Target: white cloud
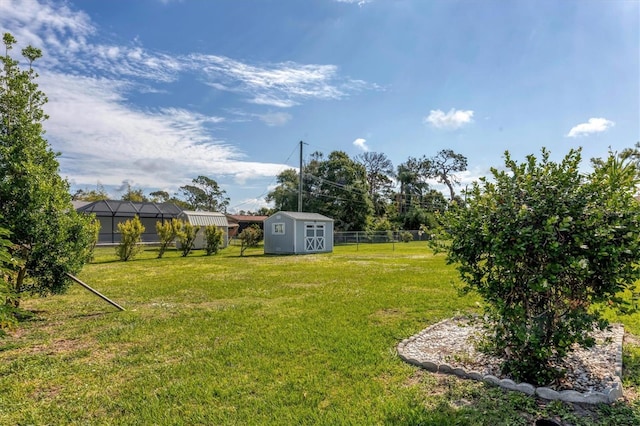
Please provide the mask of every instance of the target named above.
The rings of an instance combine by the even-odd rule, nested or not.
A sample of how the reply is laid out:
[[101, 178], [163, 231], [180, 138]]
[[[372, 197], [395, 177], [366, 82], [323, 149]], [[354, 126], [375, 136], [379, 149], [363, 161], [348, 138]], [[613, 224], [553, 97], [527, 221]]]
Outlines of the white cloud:
[[0, 0], [0, 32], [11, 32], [16, 38], [21, 46], [30, 44], [43, 50], [43, 58], [38, 61], [38, 66], [53, 69], [72, 68], [78, 72], [94, 75], [98, 72], [120, 77], [127, 76], [165, 82], [175, 81], [179, 71], [184, 69], [184, 64], [177, 59], [168, 55], [146, 51], [139, 46], [119, 46], [92, 42], [91, 38], [98, 38], [98, 31], [87, 14], [70, 9], [66, 4], [32, 0]]
[[[135, 105], [134, 93], [168, 93], [174, 86], [165, 84], [185, 78], [199, 82], [208, 90], [225, 90], [248, 103], [287, 109], [309, 100], [337, 100], [359, 91], [378, 88], [363, 81], [343, 77], [336, 66], [287, 62], [264, 64], [252, 64], [221, 56], [194, 54], [174, 55], [146, 49], [137, 38], [123, 43], [113, 42], [114, 36], [105, 37], [89, 16], [65, 1], [35, 0], [0, 0], [0, 32], [10, 32], [19, 40], [14, 53], [29, 43], [43, 50], [43, 57], [36, 64], [40, 77], [37, 82], [50, 99], [44, 110], [52, 117], [45, 122], [46, 136], [55, 151], [63, 152], [59, 159], [62, 173], [76, 186], [93, 186], [96, 182], [113, 187], [121, 186], [123, 179], [145, 188], [177, 188], [200, 174], [242, 183], [252, 179], [271, 178], [285, 169], [287, 165], [247, 161], [244, 153], [229, 143], [214, 136], [219, 127], [233, 125], [239, 121], [204, 114], [186, 107], [147, 109]], [[293, 116], [284, 112], [258, 112], [243, 114], [271, 126], [285, 125]]]
[[78, 43], [82, 43], [84, 38], [96, 31], [88, 15], [83, 12], [74, 11], [64, 4], [53, 5], [47, 2], [42, 2], [35, 0], [1, 0], [0, 5], [0, 27], [5, 31], [10, 31], [18, 40], [21, 45], [31, 44], [40, 48], [44, 48], [48, 45], [61, 47], [66, 46], [65, 39], [70, 36]]
[[247, 102], [284, 108], [295, 106], [308, 99], [332, 100], [346, 98], [350, 93], [378, 87], [359, 80], [340, 77], [336, 65], [301, 64], [289, 61], [271, 64], [249, 64], [223, 56], [198, 54], [175, 55], [145, 50], [135, 38], [127, 45], [118, 45], [95, 42], [101, 35], [87, 14], [71, 10], [69, 6], [34, 0], [0, 0], [0, 29], [14, 34], [21, 44], [30, 44], [43, 49], [44, 56], [39, 65], [67, 70], [71, 67], [81, 74], [94, 75], [98, 72], [117, 78], [134, 78], [166, 83], [175, 81], [184, 73], [195, 73], [199, 79], [217, 90], [225, 90], [245, 95]]
[[292, 115], [287, 113], [281, 112], [277, 112], [273, 113], [258, 114], [259, 119], [269, 126], [273, 127], [280, 126], [284, 125], [292, 119]]
[[229, 207], [228, 212], [232, 214], [237, 213], [241, 210], [246, 212], [251, 211], [255, 212], [264, 207], [273, 207], [272, 203], [267, 203], [264, 198], [248, 198], [242, 200], [238, 203]]
[[343, 3], [356, 4], [360, 6], [362, 6], [365, 4], [372, 2], [374, 0], [335, 0], [338, 2]]
[[603, 132], [616, 124], [612, 121], [608, 120], [604, 118], [590, 118], [588, 122], [579, 124], [575, 126], [571, 129], [567, 135], [567, 137], [575, 137], [586, 136], [595, 133]]
[[249, 101], [250, 102], [259, 105], [264, 105], [283, 108], [289, 108], [299, 104], [297, 102], [286, 99], [281, 99], [277, 97], [272, 97], [267, 95], [259, 94]]
[[236, 108], [230, 108], [225, 111], [233, 116], [225, 121], [235, 123], [249, 122], [258, 119], [268, 126], [273, 127], [282, 126], [288, 123], [293, 117], [291, 114], [284, 112], [251, 113]]
[[453, 108], [446, 113], [441, 110], [431, 110], [429, 115], [425, 117], [423, 121], [437, 128], [448, 129], [456, 129], [473, 122], [472, 118], [475, 112], [471, 110], [457, 110]]
[[284, 108], [295, 106], [305, 99], [317, 99], [328, 100], [345, 98], [351, 92], [378, 87], [359, 80], [343, 79], [338, 76], [338, 68], [334, 65], [300, 64], [292, 62], [258, 65], [247, 64], [224, 56], [195, 54], [189, 56], [189, 67], [195, 70], [201, 70], [208, 85], [218, 90], [223, 90], [250, 95], [249, 102], [261, 105], [266, 105]]
[[370, 150], [366, 144], [366, 139], [361, 138], [357, 138], [357, 139], [353, 141], [353, 145], [365, 152]]
[[114, 80], [72, 76], [51, 73], [39, 81], [50, 99], [45, 110], [55, 112], [46, 123], [47, 136], [55, 150], [63, 152], [59, 160], [63, 169], [76, 185], [92, 185], [98, 180], [105, 185], [119, 185], [125, 178], [145, 187], [180, 186], [198, 174], [230, 176], [237, 182], [241, 183], [253, 178], [274, 176], [288, 166], [284, 165], [243, 161], [243, 154], [230, 145], [211, 136], [211, 126], [222, 123], [224, 118], [207, 116], [195, 112], [177, 108], [148, 111], [132, 109], [123, 102], [128, 84]]

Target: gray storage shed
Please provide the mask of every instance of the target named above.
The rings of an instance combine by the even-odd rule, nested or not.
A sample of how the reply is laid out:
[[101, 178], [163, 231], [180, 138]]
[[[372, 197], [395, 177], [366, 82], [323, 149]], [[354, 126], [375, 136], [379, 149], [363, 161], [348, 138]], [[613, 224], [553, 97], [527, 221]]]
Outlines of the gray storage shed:
[[295, 212], [280, 211], [269, 217], [264, 222], [264, 254], [302, 254], [328, 252], [333, 252], [333, 229], [334, 223], [333, 219], [317, 213]]
[[204, 228], [207, 226], [214, 225], [223, 230], [223, 242], [221, 248], [227, 247], [229, 236], [229, 224], [226, 217], [223, 213], [203, 211], [190, 211], [184, 210], [179, 214], [178, 218], [200, 228], [196, 236], [193, 247], [195, 249], [204, 249], [206, 246], [205, 233]]

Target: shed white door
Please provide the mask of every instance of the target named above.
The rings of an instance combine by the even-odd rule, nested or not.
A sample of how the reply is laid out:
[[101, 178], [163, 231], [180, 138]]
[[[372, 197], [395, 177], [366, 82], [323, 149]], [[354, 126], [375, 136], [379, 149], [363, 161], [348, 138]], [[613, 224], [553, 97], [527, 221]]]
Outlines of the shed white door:
[[310, 252], [325, 251], [325, 224], [321, 223], [305, 223], [305, 251]]

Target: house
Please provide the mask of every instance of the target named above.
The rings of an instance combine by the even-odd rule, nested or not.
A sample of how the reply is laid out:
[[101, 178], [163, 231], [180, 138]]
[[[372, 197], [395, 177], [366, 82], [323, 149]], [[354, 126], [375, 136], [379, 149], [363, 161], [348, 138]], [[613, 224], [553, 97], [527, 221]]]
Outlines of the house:
[[79, 202], [76, 211], [87, 214], [94, 214], [101, 226], [99, 231], [98, 244], [120, 243], [121, 237], [117, 225], [138, 216], [145, 228], [145, 230], [141, 237], [143, 242], [160, 242], [156, 232], [156, 222], [159, 221], [163, 223], [168, 220], [178, 217], [182, 209], [174, 204], [170, 203], [136, 202], [117, 200], [101, 200], [81, 205]]
[[229, 223], [229, 238], [233, 238], [240, 234], [244, 229], [254, 224], [258, 225], [260, 229], [264, 230], [264, 222], [269, 216], [247, 215], [235, 215], [227, 214], [227, 219]]
[[205, 232], [204, 228], [208, 226], [213, 225], [223, 230], [223, 241], [220, 248], [227, 247], [229, 239], [229, 224], [226, 217], [223, 213], [203, 211], [191, 211], [183, 210], [178, 216], [178, 218], [199, 228], [193, 247], [195, 249], [204, 249], [206, 246]]
[[303, 254], [329, 252], [333, 252], [333, 231], [334, 221], [330, 218], [317, 213], [295, 212], [280, 211], [269, 217], [264, 222], [264, 254]]

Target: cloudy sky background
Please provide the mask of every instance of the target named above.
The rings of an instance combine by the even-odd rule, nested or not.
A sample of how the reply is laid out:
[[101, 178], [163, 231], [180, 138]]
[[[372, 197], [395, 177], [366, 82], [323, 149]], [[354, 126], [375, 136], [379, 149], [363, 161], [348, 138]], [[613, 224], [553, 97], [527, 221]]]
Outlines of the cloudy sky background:
[[632, 146], [640, 137], [640, 3], [634, 0], [499, 1], [413, 0], [220, 0], [213, 2], [190, 0], [84, 1], [0, 0], [0, 32], [11, 32], [18, 40], [13, 57], [28, 43], [43, 50], [44, 57], [36, 63], [41, 89], [48, 95], [46, 136], [53, 149], [60, 152], [61, 172], [75, 188], [94, 189], [100, 183], [116, 198], [127, 183], [148, 193], [160, 189], [171, 193], [201, 174], [215, 179], [231, 198], [231, 210], [254, 210], [261, 206], [279, 171], [298, 166], [298, 141], [305, 141], [305, 158], [314, 151], [342, 150], [353, 156], [366, 151], [384, 152], [396, 166], [410, 157], [432, 156], [446, 147], [469, 157], [469, 170], [463, 175], [463, 185], [488, 173], [490, 166], [500, 166], [505, 149], [517, 160], [546, 146], [558, 160], [572, 148], [582, 147], [585, 168], [590, 158]]

